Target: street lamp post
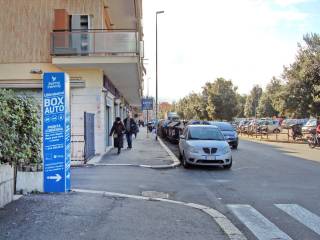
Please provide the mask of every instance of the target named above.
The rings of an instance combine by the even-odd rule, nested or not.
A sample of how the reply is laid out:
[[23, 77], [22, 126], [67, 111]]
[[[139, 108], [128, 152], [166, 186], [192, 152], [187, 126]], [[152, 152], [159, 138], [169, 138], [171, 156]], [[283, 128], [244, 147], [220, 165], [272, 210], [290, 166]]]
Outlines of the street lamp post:
[[156, 122], [155, 126], [156, 140], [158, 140], [157, 129], [158, 131], [158, 27], [157, 29], [158, 14], [161, 14], [165, 12], [163, 11], [157, 11], [156, 14]]

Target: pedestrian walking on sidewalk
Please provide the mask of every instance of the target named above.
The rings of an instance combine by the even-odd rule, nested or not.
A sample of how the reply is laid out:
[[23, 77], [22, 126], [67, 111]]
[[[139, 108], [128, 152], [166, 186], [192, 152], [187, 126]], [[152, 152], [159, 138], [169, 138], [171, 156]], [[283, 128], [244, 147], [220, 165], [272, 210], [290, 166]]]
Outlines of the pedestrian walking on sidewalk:
[[136, 125], [136, 130], [134, 132], [135, 138], [137, 138], [137, 135], [139, 131], [139, 128], [137, 124]]
[[134, 129], [135, 140], [137, 137], [137, 135], [139, 131], [139, 123], [138, 125], [137, 121], [135, 121], [135, 131]]
[[132, 134], [135, 134], [137, 127], [137, 125], [133, 118], [131, 117], [131, 113], [129, 113], [127, 118], [125, 119], [124, 120], [125, 131], [127, 143], [128, 145], [128, 149], [131, 149], [132, 147]]
[[111, 130], [110, 135], [111, 137], [113, 133], [114, 141], [114, 147], [118, 149], [118, 152], [116, 153], [120, 154], [121, 150], [122, 147], [123, 149], [123, 136], [125, 129], [124, 124], [122, 122], [120, 117], [116, 117], [116, 121], [114, 122], [112, 127]]
[[138, 116], [139, 115], [135, 114], [135, 119], [134, 117], [135, 125], [135, 131], [134, 129], [135, 140], [137, 137], [137, 133], [138, 135], [140, 125], [138, 123]]

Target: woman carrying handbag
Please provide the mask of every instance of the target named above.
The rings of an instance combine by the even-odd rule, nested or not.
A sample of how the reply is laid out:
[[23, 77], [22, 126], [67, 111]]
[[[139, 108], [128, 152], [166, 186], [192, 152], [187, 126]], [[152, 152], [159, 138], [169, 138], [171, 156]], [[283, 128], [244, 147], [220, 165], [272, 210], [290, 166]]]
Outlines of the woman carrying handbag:
[[111, 129], [110, 135], [111, 137], [113, 133], [114, 141], [114, 147], [118, 149], [117, 155], [118, 154], [120, 154], [121, 150], [122, 147], [123, 149], [123, 137], [125, 129], [124, 124], [122, 122], [120, 117], [116, 117], [116, 119]]

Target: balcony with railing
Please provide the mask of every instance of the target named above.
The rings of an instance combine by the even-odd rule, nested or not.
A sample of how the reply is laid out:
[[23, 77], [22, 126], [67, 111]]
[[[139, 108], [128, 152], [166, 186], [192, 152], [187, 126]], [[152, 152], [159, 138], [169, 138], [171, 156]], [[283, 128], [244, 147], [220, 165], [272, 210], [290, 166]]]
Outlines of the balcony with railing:
[[132, 56], [136, 56], [140, 55], [140, 42], [138, 38], [138, 33], [134, 31], [124, 30], [78, 30], [74, 30], [70, 31], [55, 31], [51, 33], [51, 56], [102, 56], [109, 55]]

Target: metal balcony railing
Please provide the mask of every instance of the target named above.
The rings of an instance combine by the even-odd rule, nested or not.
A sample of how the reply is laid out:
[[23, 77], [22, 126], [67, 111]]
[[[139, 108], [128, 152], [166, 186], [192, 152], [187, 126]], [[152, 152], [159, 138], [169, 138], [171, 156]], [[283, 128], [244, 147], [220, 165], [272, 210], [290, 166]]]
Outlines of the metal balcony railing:
[[70, 31], [55, 31], [51, 33], [51, 55], [56, 56], [74, 56], [81, 55], [79, 56], [92, 55], [111, 55], [122, 54], [139, 55], [140, 53], [139, 47], [140, 45], [138, 37], [138, 33], [134, 31], [129, 31], [119, 30], [115, 31], [99, 30], [74, 30]]

